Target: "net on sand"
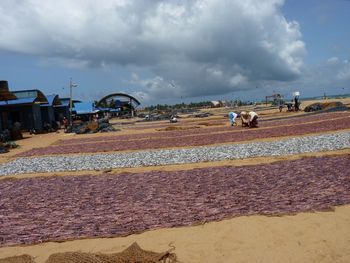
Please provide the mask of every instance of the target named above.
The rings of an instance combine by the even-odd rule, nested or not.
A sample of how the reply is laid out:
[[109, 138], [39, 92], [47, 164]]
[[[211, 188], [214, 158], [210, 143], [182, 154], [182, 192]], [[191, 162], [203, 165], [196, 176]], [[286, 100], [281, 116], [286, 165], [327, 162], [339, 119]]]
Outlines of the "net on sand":
[[76, 252], [60, 253], [52, 254], [45, 263], [174, 263], [178, 262], [175, 255], [169, 251], [162, 253], [158, 253], [141, 249], [136, 242], [120, 253], [108, 254], [100, 254], [86, 253]]
[[[47, 259], [46, 263], [180, 263], [177, 260], [176, 255], [167, 251], [162, 253], [158, 253], [141, 249], [136, 242], [130, 246], [122, 252], [111, 254], [99, 254], [87, 253], [75, 252], [57, 253], [53, 254]], [[28, 255], [23, 255], [19, 256], [11, 257], [0, 259], [0, 263], [35, 263], [34, 259]]]
[[34, 259], [31, 256], [27, 255], [22, 255], [20, 256], [9, 257], [1, 259], [0, 258], [0, 263], [35, 263]]

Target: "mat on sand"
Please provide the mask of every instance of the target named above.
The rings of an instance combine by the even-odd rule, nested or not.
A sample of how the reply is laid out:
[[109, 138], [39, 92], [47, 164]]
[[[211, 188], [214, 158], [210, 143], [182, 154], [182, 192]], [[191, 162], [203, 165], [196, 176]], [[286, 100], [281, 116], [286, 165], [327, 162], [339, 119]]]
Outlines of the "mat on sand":
[[[135, 242], [122, 252], [111, 254], [105, 254], [97, 253], [99, 254], [77, 252], [73, 252], [57, 253], [53, 254], [47, 259], [46, 263], [174, 263], [178, 262], [175, 254], [171, 253], [170, 254], [170, 250], [162, 253], [158, 253], [141, 249], [139, 245]], [[34, 259], [30, 256], [26, 255], [12, 257], [0, 259], [0, 263], [35, 263]]]

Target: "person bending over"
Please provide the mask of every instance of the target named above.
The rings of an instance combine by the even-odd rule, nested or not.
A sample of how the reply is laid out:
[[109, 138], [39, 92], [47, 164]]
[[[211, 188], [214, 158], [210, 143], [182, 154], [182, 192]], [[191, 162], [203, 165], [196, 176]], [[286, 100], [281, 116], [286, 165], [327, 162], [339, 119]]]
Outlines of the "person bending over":
[[229, 117], [230, 125], [233, 126], [237, 125], [235, 121], [236, 117], [237, 119], [237, 114], [234, 112], [229, 112], [228, 117]]
[[252, 128], [254, 127], [258, 127], [258, 115], [257, 113], [252, 111], [248, 113], [244, 111], [242, 111], [241, 114], [242, 127], [248, 127]]

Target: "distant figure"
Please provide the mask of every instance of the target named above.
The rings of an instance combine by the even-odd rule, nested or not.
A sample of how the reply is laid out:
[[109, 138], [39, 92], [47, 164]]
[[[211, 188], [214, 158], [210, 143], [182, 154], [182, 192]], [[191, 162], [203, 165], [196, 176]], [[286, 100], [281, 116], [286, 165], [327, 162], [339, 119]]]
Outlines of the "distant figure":
[[66, 132], [68, 128], [68, 120], [65, 116], [63, 119], [64, 131]]
[[237, 114], [234, 112], [229, 112], [228, 117], [229, 117], [230, 125], [233, 126], [237, 125], [235, 121], [236, 117], [237, 119]]
[[251, 128], [256, 127], [258, 127], [258, 115], [257, 113], [252, 111], [248, 113], [244, 111], [242, 111], [241, 114], [242, 127], [247, 126]]
[[249, 122], [249, 116], [247, 112], [246, 111], [242, 111], [240, 114], [241, 118], [241, 123], [242, 127], [248, 126]]
[[279, 112], [282, 112], [284, 105], [284, 104], [281, 100], [279, 103]]
[[170, 123], [176, 123], [177, 121], [177, 119], [173, 114], [170, 118]]
[[299, 104], [300, 106], [299, 101], [297, 95], [294, 99], [294, 107], [295, 111], [299, 111]]

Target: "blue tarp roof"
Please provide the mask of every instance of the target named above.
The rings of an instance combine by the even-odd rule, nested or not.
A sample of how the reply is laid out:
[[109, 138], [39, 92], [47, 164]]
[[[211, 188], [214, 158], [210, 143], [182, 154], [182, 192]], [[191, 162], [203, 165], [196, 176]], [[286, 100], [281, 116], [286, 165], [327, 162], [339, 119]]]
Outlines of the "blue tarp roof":
[[[58, 99], [58, 102], [60, 102], [59, 98], [58, 97], [58, 95], [47, 95], [46, 97], [48, 102], [47, 104], [43, 104], [40, 106], [55, 106], [53, 105], [55, 101], [56, 96]], [[61, 106], [59, 105], [55, 105], [56, 106]]]
[[99, 107], [95, 108], [102, 111], [108, 111], [111, 109], [109, 108]]
[[0, 101], [0, 106], [14, 105], [27, 104], [33, 104], [35, 102], [36, 98], [37, 97], [34, 97], [30, 98], [23, 98], [12, 100], [4, 101]]
[[69, 97], [68, 99], [66, 98], [61, 98], [62, 107], [63, 106], [69, 106], [69, 101], [70, 103]]
[[122, 110], [119, 108], [116, 109], [112, 108], [108, 108], [100, 107], [95, 108], [102, 111], [116, 112], [120, 112]]
[[[62, 104], [61, 106], [65, 106], [69, 107], [70, 99], [68, 98], [60, 98], [60, 100]], [[73, 98], [72, 103], [74, 108], [74, 104], [76, 103], [80, 103], [82, 101], [78, 100], [74, 100]]]
[[54, 102], [54, 99], [58, 96], [56, 95], [47, 95], [46, 98], [47, 96], [48, 103], [51, 107], [52, 106]]
[[20, 99], [21, 98], [31, 98], [35, 97], [37, 100], [37, 102], [46, 103], [47, 103], [47, 99], [45, 95], [39, 90], [35, 90], [37, 89], [33, 90], [23, 90], [11, 91], [16, 97]]
[[77, 115], [87, 114], [91, 114], [99, 112], [99, 110], [94, 108], [92, 102], [78, 102], [80, 103], [75, 103], [74, 106], [73, 111], [75, 111]]

